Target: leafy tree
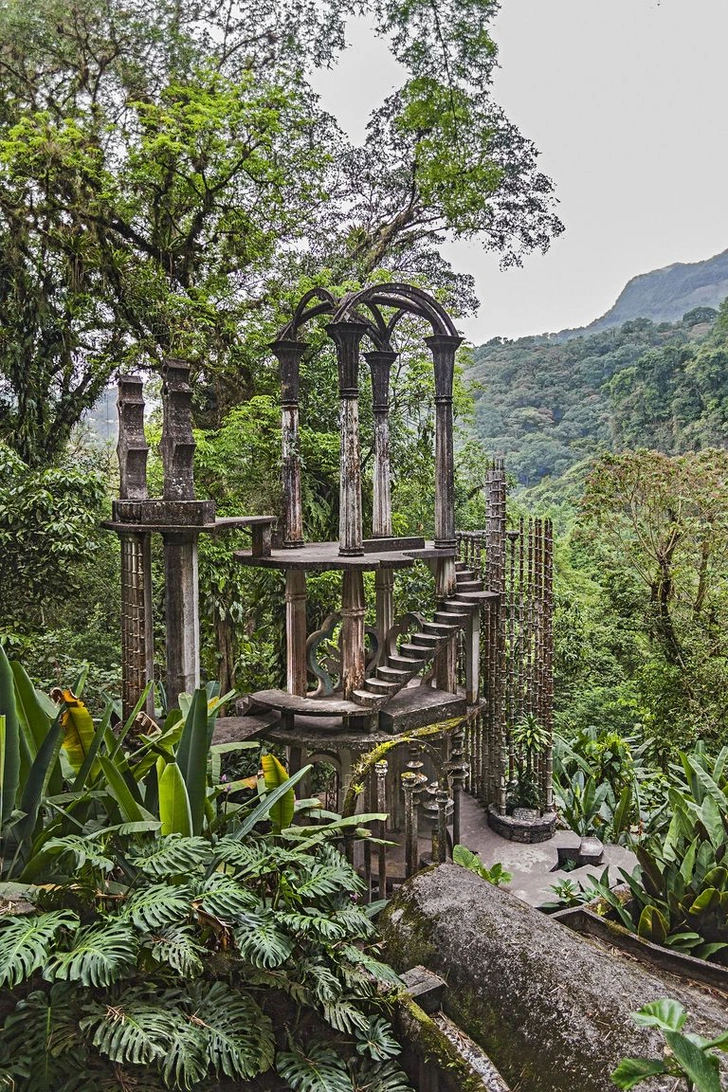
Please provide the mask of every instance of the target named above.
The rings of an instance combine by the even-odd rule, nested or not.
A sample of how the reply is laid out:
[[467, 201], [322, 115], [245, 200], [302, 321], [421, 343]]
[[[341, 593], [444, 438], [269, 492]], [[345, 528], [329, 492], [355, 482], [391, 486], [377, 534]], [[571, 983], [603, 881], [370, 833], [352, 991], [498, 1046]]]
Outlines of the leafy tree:
[[206, 421], [217, 424], [228, 407], [261, 389], [260, 353], [278, 318], [312, 270], [326, 282], [368, 277], [382, 264], [401, 274], [454, 281], [435, 251], [440, 231], [481, 235], [511, 263], [562, 228], [552, 211], [551, 183], [535, 170], [535, 151], [490, 101], [489, 88], [496, 52], [485, 25], [498, 7], [492, 0], [438, 0], [436, 6], [377, 0], [362, 3], [410, 73], [407, 82], [374, 119], [364, 150], [350, 149], [332, 119], [318, 109], [307, 76], [313, 65], [331, 62], [342, 46], [349, 5], [333, 0], [314, 7], [291, 0], [202, 9], [195, 0], [146, 7], [137, 0], [43, 0], [34, 7], [12, 0], [0, 11], [0, 238], [0, 336], [4, 345], [0, 390], [0, 432], [29, 463], [56, 459], [75, 421], [96, 398], [116, 366], [156, 365], [164, 354], [185, 354], [209, 384], [199, 400]]

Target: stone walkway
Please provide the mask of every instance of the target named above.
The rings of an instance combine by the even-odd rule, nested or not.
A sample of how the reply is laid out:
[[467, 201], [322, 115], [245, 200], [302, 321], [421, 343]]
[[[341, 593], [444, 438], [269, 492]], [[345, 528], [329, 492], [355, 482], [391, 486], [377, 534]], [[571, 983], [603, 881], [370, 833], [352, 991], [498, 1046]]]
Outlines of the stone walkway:
[[525, 844], [507, 840], [494, 833], [487, 824], [485, 813], [481, 805], [467, 794], [463, 794], [461, 809], [461, 843], [477, 854], [488, 868], [498, 861], [513, 877], [511, 883], [503, 886], [519, 898], [533, 906], [538, 906], [556, 899], [551, 886], [567, 878], [577, 885], [581, 881], [586, 882], [589, 875], [599, 876], [609, 864], [611, 883], [618, 881], [620, 867], [631, 873], [637, 863], [635, 855], [628, 849], [618, 846], [605, 846], [602, 864], [585, 866], [567, 871], [558, 869], [558, 847], [579, 846], [580, 839], [570, 831], [558, 831], [550, 841], [534, 844]]

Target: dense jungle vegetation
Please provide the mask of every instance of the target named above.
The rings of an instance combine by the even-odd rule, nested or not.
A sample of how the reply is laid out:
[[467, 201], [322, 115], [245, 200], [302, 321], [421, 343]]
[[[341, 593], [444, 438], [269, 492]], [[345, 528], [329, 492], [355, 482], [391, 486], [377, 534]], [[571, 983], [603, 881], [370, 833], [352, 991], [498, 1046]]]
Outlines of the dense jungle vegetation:
[[[278, 375], [266, 346], [305, 290], [320, 284], [340, 295], [370, 280], [415, 280], [460, 315], [476, 307], [471, 282], [450, 269], [438, 250], [442, 236], [478, 237], [508, 265], [560, 233], [551, 181], [536, 169], [537, 152], [490, 98], [496, 48], [486, 28], [495, 0], [361, 3], [408, 73], [404, 85], [373, 112], [364, 147], [354, 147], [315, 99], [309, 73], [341, 50], [351, 4], [266, 0], [208, 9], [194, 0], [147, 4], [99, 0], [8, 0], [0, 5], [0, 815], [2, 880], [36, 901], [36, 912], [0, 928], [0, 981], [6, 992], [0, 1082], [32, 1092], [114, 1088], [215, 1088], [260, 1076], [271, 1089], [400, 1092], [405, 1086], [379, 986], [392, 985], [352, 871], [332, 846], [343, 829], [309, 800], [317, 826], [295, 826], [292, 784], [271, 756], [261, 756], [263, 776], [239, 777], [211, 745], [218, 691], [276, 685], [281, 675], [282, 594], [277, 576], [234, 566], [235, 537], [203, 540], [200, 553], [203, 669], [210, 684], [176, 710], [159, 709], [160, 729], [148, 737], [114, 721], [119, 680], [118, 543], [101, 527], [117, 489], [114, 455], [85, 427], [85, 416], [117, 373], [143, 370], [153, 405], [165, 356], [184, 356], [194, 369], [198, 496], [216, 499], [220, 515], [279, 511]], [[457, 520], [462, 529], [483, 526], [482, 473], [489, 454], [505, 454], [513, 477], [511, 508], [552, 513], [557, 521], [557, 682], [562, 811], [576, 827], [626, 840], [665, 833], [666, 771], [684, 749], [677, 786], [688, 822], [701, 810], [698, 899], [719, 891], [726, 806], [705, 785], [697, 765], [726, 796], [725, 759], [717, 758], [728, 707], [725, 643], [728, 549], [725, 363], [728, 311], [698, 307], [673, 326], [636, 318], [619, 328], [576, 339], [525, 339], [462, 351], [457, 386]], [[429, 364], [406, 330], [391, 389], [395, 532], [432, 533], [433, 393]], [[311, 540], [335, 538], [338, 521], [338, 399], [331, 355], [319, 327], [304, 365], [301, 402], [305, 532]], [[339, 578], [328, 573], [310, 581], [310, 629], [337, 604]], [[373, 423], [362, 398], [363, 490], [370, 491]], [[151, 487], [161, 489], [158, 415], [148, 421]], [[153, 603], [161, 637], [165, 590], [156, 572]], [[402, 600], [425, 579], [414, 573], [398, 580]], [[643, 908], [659, 935], [662, 910]]]

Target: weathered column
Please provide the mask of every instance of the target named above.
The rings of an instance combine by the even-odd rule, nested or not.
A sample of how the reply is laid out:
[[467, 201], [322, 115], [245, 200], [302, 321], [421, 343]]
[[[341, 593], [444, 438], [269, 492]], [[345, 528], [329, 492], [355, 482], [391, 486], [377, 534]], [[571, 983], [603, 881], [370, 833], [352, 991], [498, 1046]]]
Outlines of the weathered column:
[[471, 610], [465, 628], [465, 650], [466, 700], [468, 704], [475, 704], [479, 701], [480, 689], [480, 610]]
[[463, 339], [453, 335], [434, 335], [425, 339], [433, 355], [435, 383], [435, 413], [436, 417], [435, 450], [435, 546], [448, 548], [456, 546], [454, 511], [454, 461], [453, 438], [453, 414], [452, 409], [455, 354]]
[[[121, 555], [121, 609], [122, 707], [124, 720], [131, 714], [148, 682], [153, 678], [154, 660], [151, 584], [150, 533], [120, 531]], [[125, 376], [120, 379], [117, 406], [119, 417], [119, 435], [117, 448], [120, 474], [120, 498], [135, 500], [147, 499], [146, 467], [148, 448], [144, 432], [144, 404], [142, 379], [137, 376]], [[152, 690], [147, 698], [146, 711], [153, 716], [154, 695]]]
[[350, 322], [338, 322], [327, 325], [327, 332], [336, 345], [339, 378], [341, 439], [340, 446], [340, 491], [339, 554], [353, 556], [363, 554], [362, 508], [358, 400], [358, 380], [359, 346], [366, 329], [362, 323]]
[[307, 636], [306, 607], [307, 595], [305, 570], [287, 569], [285, 579], [286, 641], [286, 662], [287, 690], [291, 694], [305, 697], [307, 686], [306, 645]]
[[[374, 469], [372, 534], [373, 538], [386, 538], [392, 536], [391, 477], [389, 442], [389, 384], [391, 368], [398, 354], [388, 351], [376, 351], [364, 354], [371, 371], [373, 397], [375, 465]], [[380, 643], [384, 648], [386, 637], [394, 622], [393, 598], [394, 578], [392, 569], [385, 566], [375, 571], [376, 622]]]
[[278, 360], [281, 386], [282, 434], [282, 476], [284, 519], [283, 544], [290, 548], [300, 547], [304, 545], [301, 487], [301, 462], [299, 448], [299, 410], [300, 360], [307, 346], [304, 342], [289, 340], [279, 340], [272, 343], [270, 348]]
[[349, 700], [354, 690], [361, 689], [365, 675], [365, 608], [363, 570], [357, 568], [344, 570], [342, 593], [341, 659], [342, 665], [342, 682], [345, 699]]
[[[199, 620], [197, 531], [186, 530], [181, 532], [164, 532], [167, 678], [167, 696], [170, 707], [176, 705], [180, 692], [190, 692], [199, 686]], [[164, 471], [164, 500], [179, 502], [179, 525], [186, 523], [185, 503], [195, 500], [193, 473], [194, 444], [191, 408], [192, 392], [189, 383], [189, 363], [172, 358], [166, 361], [163, 372], [163, 427], [160, 447]]]

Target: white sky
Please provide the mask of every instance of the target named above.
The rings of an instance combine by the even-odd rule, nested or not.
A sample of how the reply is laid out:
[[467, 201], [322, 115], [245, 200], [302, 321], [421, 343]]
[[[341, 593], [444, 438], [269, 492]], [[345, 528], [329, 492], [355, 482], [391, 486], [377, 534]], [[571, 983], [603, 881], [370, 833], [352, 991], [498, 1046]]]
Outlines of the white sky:
[[[474, 274], [481, 306], [477, 316], [458, 324], [476, 344], [496, 335], [514, 337], [584, 325], [607, 311], [631, 276], [670, 264], [703, 260], [728, 248], [728, 0], [502, 0], [502, 9], [493, 27], [501, 68], [494, 82], [493, 97], [541, 152], [539, 168], [554, 179], [566, 233], [553, 243], [546, 256], [531, 255], [520, 270], [499, 271], [497, 256], [484, 253], [475, 241], [449, 244], [445, 252], [457, 270]], [[352, 45], [334, 71], [319, 73], [315, 82], [324, 103], [354, 140], [361, 141], [369, 111], [403, 80], [383, 41], [376, 39], [361, 19], [353, 21], [350, 32]]]

